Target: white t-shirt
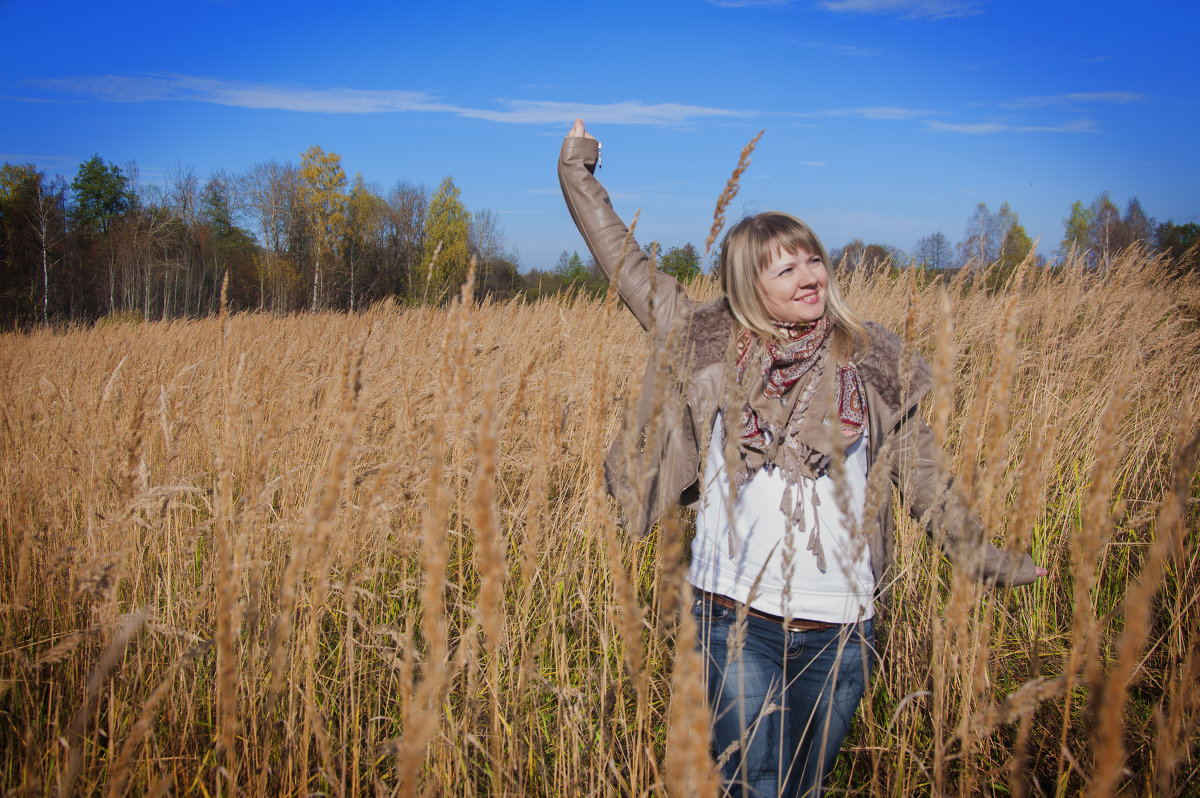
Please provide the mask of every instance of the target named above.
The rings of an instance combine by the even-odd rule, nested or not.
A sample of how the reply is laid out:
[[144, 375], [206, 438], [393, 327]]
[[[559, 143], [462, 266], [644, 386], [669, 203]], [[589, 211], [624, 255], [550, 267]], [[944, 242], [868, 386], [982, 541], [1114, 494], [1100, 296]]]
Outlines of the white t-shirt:
[[[813, 480], [801, 477], [797, 501], [803, 501], [803, 528], [790, 524], [781, 506], [787, 484], [780, 470], [769, 466], [754, 474], [738, 492], [731, 527], [727, 504], [730, 480], [724, 468], [722, 415], [718, 413], [710, 440], [688, 580], [695, 587], [732, 598], [769, 614], [834, 623], [849, 623], [873, 617], [874, 580], [865, 528], [857, 541], [853, 533], [863, 513], [868, 463], [865, 434], [846, 450], [845, 475], [853, 518], [844, 522], [835, 496], [834, 483], [828, 474]], [[818, 530], [826, 567], [822, 572], [808, 544], [814, 529]], [[815, 507], [812, 500], [814, 485], [818, 501]]]

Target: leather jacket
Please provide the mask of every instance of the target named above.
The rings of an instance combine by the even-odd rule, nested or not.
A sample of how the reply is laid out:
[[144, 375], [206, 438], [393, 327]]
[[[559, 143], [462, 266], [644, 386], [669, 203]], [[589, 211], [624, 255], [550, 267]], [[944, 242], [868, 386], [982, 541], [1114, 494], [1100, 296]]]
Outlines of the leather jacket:
[[[568, 209], [597, 264], [616, 285], [621, 299], [651, 336], [652, 355], [634, 408], [610, 449], [605, 462], [605, 483], [621, 510], [626, 531], [639, 536], [647, 533], [668, 505], [697, 501], [703, 448], [725, 399], [726, 351], [738, 326], [724, 297], [708, 303], [688, 299], [682, 286], [670, 276], [656, 270], [613, 209], [607, 193], [594, 176], [600, 149], [594, 138], [568, 137], [563, 143], [558, 164], [559, 180]], [[918, 355], [905, 356], [899, 338], [877, 324], [869, 323], [870, 348], [854, 357], [865, 388], [868, 420], [868, 475], [882, 467], [909, 510], [959, 566], [986, 582], [1012, 586], [1030, 583], [1037, 577], [1031, 556], [998, 549], [985, 539], [981, 523], [973, 516], [945, 470], [933, 434], [918, 414], [918, 402], [933, 386], [928, 365]], [[894, 525], [891, 502], [883, 501], [868, 529], [872, 567], [879, 592], [886, 590], [893, 561]]]

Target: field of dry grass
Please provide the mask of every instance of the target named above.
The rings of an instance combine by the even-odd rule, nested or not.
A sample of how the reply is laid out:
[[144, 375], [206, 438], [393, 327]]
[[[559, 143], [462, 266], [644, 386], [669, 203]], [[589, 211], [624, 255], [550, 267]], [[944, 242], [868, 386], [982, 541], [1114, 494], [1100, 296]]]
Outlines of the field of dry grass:
[[[0, 786], [9, 794], [450, 794], [563, 795], [686, 794], [708, 782], [700, 665], [677, 618], [688, 518], [670, 518], [653, 538], [635, 542], [618, 533], [598, 468], [647, 353], [641, 332], [618, 304], [566, 299], [433, 308], [376, 307], [359, 315], [243, 316], [164, 324], [118, 324], [0, 336], [0, 631]], [[991, 294], [962, 281], [929, 283], [908, 272], [856, 277], [844, 286], [851, 305], [906, 337], [934, 363], [939, 389], [925, 409], [952, 451], [961, 481], [996, 541], [1035, 552], [1052, 576], [1020, 591], [987, 591], [957, 577], [909, 519], [901, 519], [897, 575], [878, 621], [881, 661], [835, 772], [834, 791], [886, 795], [1183, 794], [1200, 779], [1200, 544], [1197, 479], [1200, 284], [1167, 281], [1161, 263], [1131, 255], [1102, 277], [1072, 265]]]

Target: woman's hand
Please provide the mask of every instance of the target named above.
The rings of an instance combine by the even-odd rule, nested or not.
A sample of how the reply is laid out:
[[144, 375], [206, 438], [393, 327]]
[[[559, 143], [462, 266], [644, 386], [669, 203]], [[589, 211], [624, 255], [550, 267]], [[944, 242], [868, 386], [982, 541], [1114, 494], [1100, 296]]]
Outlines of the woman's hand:
[[577, 118], [567, 136], [569, 138], [580, 138], [595, 139], [592, 135], [586, 132], [582, 118]]

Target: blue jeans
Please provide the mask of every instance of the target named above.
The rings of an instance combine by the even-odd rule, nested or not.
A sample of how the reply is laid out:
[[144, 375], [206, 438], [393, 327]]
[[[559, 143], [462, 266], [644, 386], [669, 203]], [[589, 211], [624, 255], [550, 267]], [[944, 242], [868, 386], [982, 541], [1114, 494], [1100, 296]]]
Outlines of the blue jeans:
[[780, 623], [747, 616], [743, 630], [737, 629], [736, 611], [697, 595], [691, 608], [698, 627], [699, 644], [707, 662], [707, 692], [712, 714], [713, 754], [721, 768], [726, 794], [736, 796], [820, 796], [869, 677], [874, 641], [873, 620], [836, 626], [826, 631], [787, 632]]

